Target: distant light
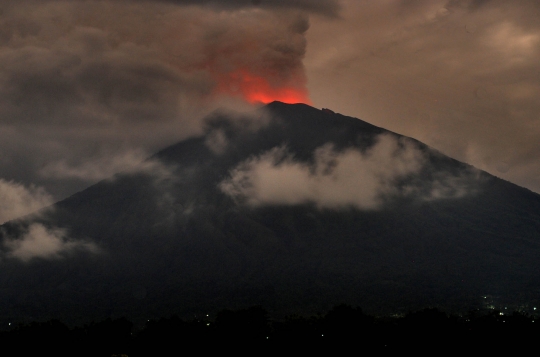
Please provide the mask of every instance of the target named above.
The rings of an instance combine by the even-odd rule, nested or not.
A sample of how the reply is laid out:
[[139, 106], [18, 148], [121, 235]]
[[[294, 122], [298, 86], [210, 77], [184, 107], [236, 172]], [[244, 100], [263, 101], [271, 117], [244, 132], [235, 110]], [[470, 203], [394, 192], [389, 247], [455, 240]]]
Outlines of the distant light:
[[324, 334], [320, 335], [323, 337], [324, 337]]
[[269, 339], [268, 335], [266, 338], [267, 339]]
[[11, 326], [11, 323], [8, 323], [9, 326]]
[[210, 326], [210, 323], [205, 324], [208, 326]]
[[538, 308], [534, 307], [533, 310], [536, 310]]
[[504, 308], [507, 309], [507, 307]]
[[206, 317], [209, 317], [209, 314], [206, 314]]
[[501, 316], [505, 314], [501, 312], [500, 313]]

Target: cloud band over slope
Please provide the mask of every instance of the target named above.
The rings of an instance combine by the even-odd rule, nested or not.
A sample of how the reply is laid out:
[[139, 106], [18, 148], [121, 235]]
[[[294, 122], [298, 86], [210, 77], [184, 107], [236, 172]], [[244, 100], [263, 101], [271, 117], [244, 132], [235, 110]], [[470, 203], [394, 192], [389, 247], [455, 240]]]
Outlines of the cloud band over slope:
[[240, 203], [252, 206], [314, 204], [321, 209], [340, 209], [350, 207], [369, 210], [381, 208], [387, 199], [407, 196], [422, 200], [433, 200], [460, 197], [473, 192], [476, 179], [473, 173], [454, 175], [442, 172], [438, 173], [431, 179], [425, 179], [420, 183], [408, 179], [419, 174], [427, 160], [425, 156], [412, 142], [403, 139], [399, 140], [389, 135], [381, 135], [373, 146], [365, 152], [352, 148], [339, 152], [334, 149], [332, 145], [325, 145], [315, 150], [313, 164], [296, 160], [287, 151], [286, 147], [277, 147], [259, 156], [251, 158], [241, 163], [230, 171], [230, 176], [219, 184], [220, 190]]

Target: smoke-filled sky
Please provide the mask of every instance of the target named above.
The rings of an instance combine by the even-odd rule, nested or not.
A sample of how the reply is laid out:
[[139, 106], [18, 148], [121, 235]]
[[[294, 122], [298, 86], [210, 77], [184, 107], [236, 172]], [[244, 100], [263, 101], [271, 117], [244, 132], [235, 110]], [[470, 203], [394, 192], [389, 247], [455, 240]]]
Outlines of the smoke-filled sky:
[[182, 139], [202, 133], [204, 116], [219, 107], [248, 110], [259, 103], [275, 100], [305, 103], [333, 110], [415, 138], [455, 158], [540, 193], [540, 3], [534, 0], [507, 1], [487, 0], [224, 0], [220, 1], [156, 0], [47, 0], [0, 0], [0, 222], [28, 213], [120, 171], [136, 170], [147, 155]]
[[330, 107], [339, 112], [364, 119], [374, 124], [418, 139], [448, 155], [540, 193], [540, 21], [540, 2], [532, 0], [505, 1], [501, 0], [358, 1], [350, 0], [340, 2], [339, 18], [333, 19], [312, 15], [310, 28], [306, 34], [308, 44], [305, 64], [311, 98], [315, 105]]

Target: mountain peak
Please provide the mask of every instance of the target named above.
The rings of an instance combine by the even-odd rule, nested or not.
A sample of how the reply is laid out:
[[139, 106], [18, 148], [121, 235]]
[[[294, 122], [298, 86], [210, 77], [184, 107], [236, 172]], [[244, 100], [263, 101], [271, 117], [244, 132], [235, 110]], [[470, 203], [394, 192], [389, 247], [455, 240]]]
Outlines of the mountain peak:
[[303, 109], [310, 108], [315, 110], [319, 110], [311, 105], [303, 103], [287, 103], [279, 101], [275, 100], [277, 101], [273, 101], [265, 105], [265, 107], [269, 107], [271, 108], [278, 107], [282, 107], [286, 106], [300, 108], [305, 108]]

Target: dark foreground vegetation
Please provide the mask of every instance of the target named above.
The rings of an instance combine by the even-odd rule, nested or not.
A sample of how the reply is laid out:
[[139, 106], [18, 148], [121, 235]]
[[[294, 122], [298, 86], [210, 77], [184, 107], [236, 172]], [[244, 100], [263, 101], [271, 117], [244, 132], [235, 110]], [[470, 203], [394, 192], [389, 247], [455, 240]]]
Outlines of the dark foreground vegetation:
[[169, 356], [182, 355], [189, 351], [197, 351], [202, 354], [229, 352], [244, 355], [296, 352], [300, 353], [354, 351], [358, 352], [390, 352], [413, 351], [427, 353], [479, 351], [488, 352], [498, 352], [502, 350], [519, 351], [535, 347], [540, 336], [540, 321], [536, 322], [536, 317], [516, 312], [505, 314], [495, 310], [471, 312], [463, 316], [448, 315], [436, 309], [427, 309], [397, 317], [375, 318], [347, 305], [339, 305], [324, 315], [308, 317], [292, 316], [279, 321], [272, 320], [261, 306], [237, 311], [224, 310], [211, 319], [207, 317], [186, 321], [174, 316], [154, 321], [148, 321], [142, 329], [138, 329], [127, 319], [108, 320], [72, 329], [57, 320], [18, 326], [0, 333], [0, 342], [4, 351], [15, 351], [17, 355], [52, 353], [56, 356]]

